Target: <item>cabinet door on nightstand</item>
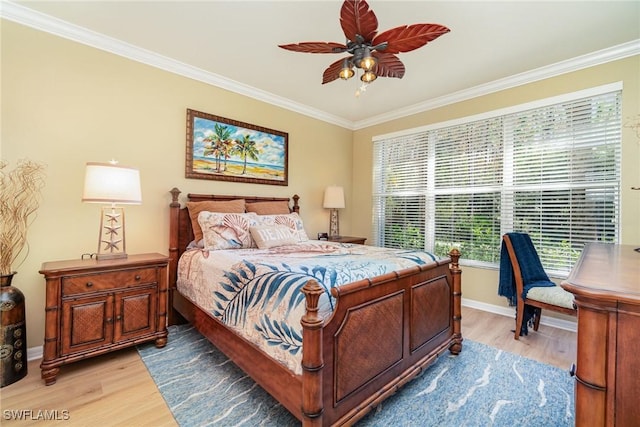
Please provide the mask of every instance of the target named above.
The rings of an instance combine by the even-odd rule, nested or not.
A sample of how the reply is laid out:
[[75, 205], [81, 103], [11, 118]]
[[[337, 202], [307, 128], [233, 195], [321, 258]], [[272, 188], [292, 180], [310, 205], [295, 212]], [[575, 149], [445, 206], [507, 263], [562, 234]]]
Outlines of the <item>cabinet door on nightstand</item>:
[[62, 346], [61, 355], [79, 352], [106, 345], [111, 343], [113, 338], [113, 295], [103, 295], [62, 301]]
[[157, 286], [153, 285], [148, 287], [116, 293], [115, 302], [115, 316], [114, 341], [116, 342], [154, 333], [156, 331], [157, 295]]

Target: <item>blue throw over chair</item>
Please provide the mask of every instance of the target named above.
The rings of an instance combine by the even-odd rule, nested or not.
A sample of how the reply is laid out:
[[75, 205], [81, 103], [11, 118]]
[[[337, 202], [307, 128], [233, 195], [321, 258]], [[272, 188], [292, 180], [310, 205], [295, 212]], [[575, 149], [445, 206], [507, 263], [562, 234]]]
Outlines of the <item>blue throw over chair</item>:
[[534, 331], [538, 330], [541, 312], [543, 308], [575, 316], [577, 311], [574, 301], [573, 295], [550, 280], [543, 268], [536, 250], [528, 234], [524, 233], [508, 233], [503, 236], [501, 252], [499, 295], [506, 297], [511, 305], [516, 307], [516, 325], [514, 337], [517, 341], [521, 335], [528, 335], [528, 325], [532, 324]]

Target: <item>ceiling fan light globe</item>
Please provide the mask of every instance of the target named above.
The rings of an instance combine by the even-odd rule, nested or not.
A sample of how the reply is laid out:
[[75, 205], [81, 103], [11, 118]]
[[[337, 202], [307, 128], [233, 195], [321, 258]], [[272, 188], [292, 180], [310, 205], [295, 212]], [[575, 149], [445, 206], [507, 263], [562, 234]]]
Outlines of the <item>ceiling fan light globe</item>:
[[371, 71], [375, 66], [377, 61], [376, 60], [373, 56], [367, 56], [363, 58], [362, 59], [359, 64], [361, 68], [365, 71]]
[[353, 69], [348, 67], [344, 67], [346, 68], [341, 69], [339, 73], [340, 78], [344, 80], [347, 80], [353, 77], [354, 73]]
[[366, 83], [370, 83], [376, 80], [377, 76], [374, 72], [370, 71], [366, 71], [361, 77], [361, 81], [365, 82]]

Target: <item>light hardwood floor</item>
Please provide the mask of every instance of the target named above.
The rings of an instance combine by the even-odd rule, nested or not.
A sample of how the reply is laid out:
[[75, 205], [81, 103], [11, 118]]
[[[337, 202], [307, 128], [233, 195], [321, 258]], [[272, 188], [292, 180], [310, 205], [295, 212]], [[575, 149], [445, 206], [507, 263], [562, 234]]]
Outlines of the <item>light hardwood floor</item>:
[[[2, 411], [0, 422], [3, 426], [55, 425], [72, 426], [149, 426], [160, 427], [177, 425], [164, 401], [135, 349], [131, 348], [61, 367], [56, 384], [46, 387], [40, 377], [39, 360], [30, 362], [27, 377], [13, 384], [0, 389], [0, 404]], [[541, 325], [538, 332], [531, 331], [527, 337], [522, 337], [517, 341], [513, 339], [514, 319], [470, 308], [462, 307], [462, 333], [464, 338], [479, 342], [568, 370], [576, 357], [576, 333]], [[46, 411], [63, 419], [67, 413], [69, 419], [45, 422], [38, 418], [38, 411]], [[28, 420], [13, 420], [15, 412], [21, 410], [32, 410]]]

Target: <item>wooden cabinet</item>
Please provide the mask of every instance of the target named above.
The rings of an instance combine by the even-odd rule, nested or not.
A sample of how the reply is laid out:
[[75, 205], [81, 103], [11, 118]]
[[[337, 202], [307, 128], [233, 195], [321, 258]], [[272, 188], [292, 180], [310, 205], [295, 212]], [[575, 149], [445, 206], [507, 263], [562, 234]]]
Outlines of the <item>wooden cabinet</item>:
[[41, 375], [47, 385], [55, 383], [60, 366], [69, 363], [154, 339], [157, 347], [163, 347], [167, 341], [166, 319], [167, 315], [168, 257], [160, 254], [142, 254], [114, 260], [70, 260], [44, 263], [40, 272], [46, 279], [45, 335]]
[[575, 395], [576, 426], [637, 426], [640, 419], [640, 382], [637, 377], [640, 367], [640, 283], [640, 253], [633, 250], [638, 246], [591, 243], [587, 245], [567, 280], [561, 283], [563, 288], [574, 294], [578, 309], [576, 378]]
[[337, 236], [331, 237], [331, 236], [327, 239], [330, 241], [342, 243], [347, 243], [364, 244], [366, 240], [367, 239], [362, 237], [348, 236]]

